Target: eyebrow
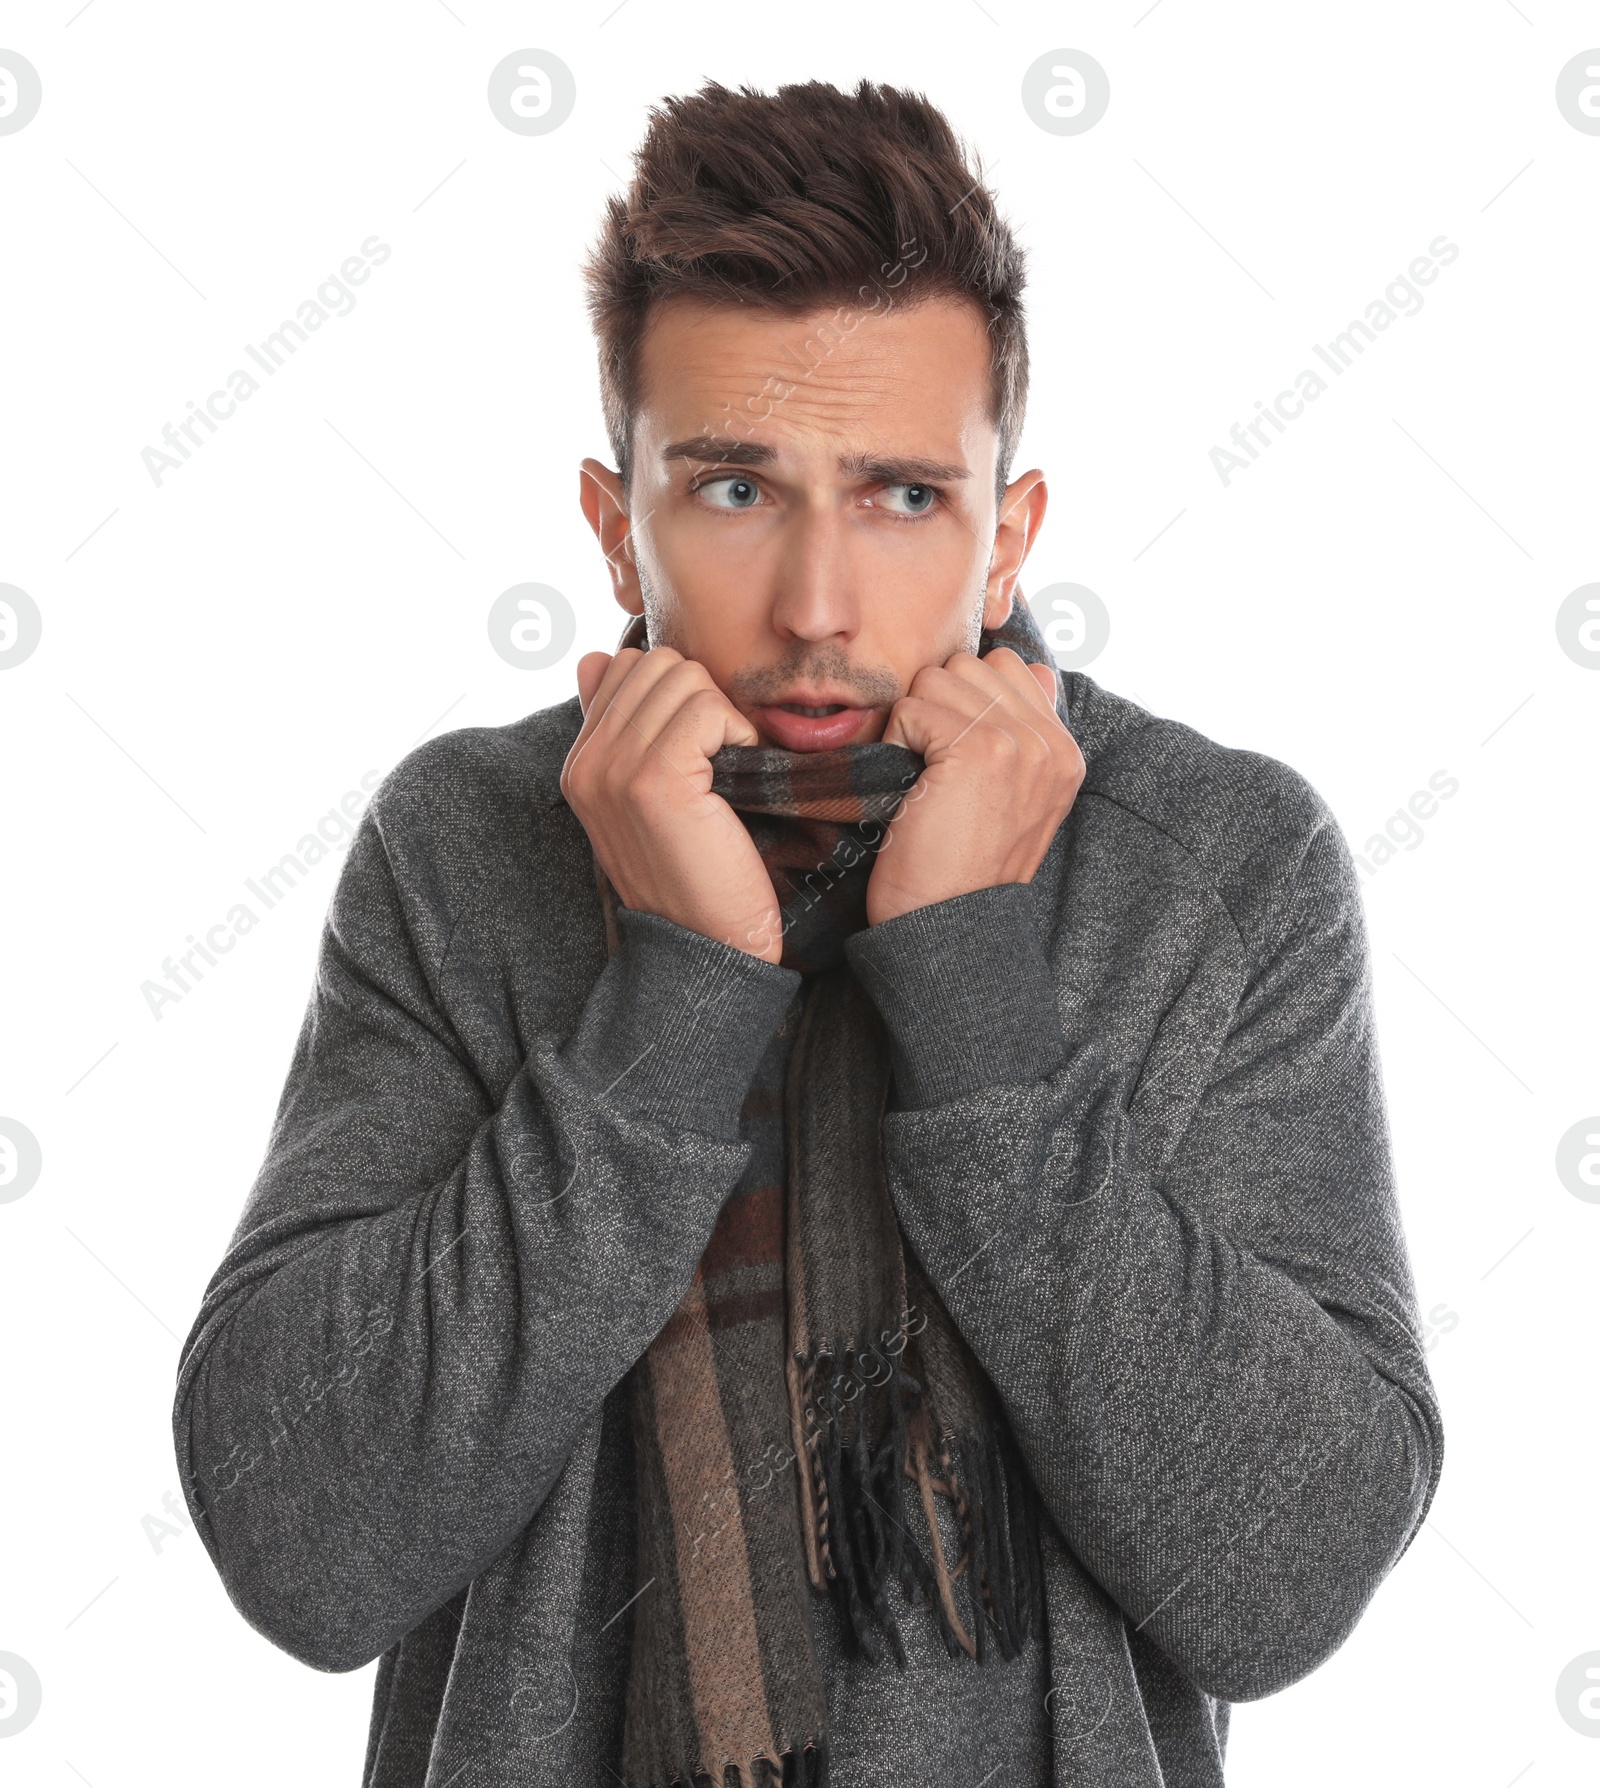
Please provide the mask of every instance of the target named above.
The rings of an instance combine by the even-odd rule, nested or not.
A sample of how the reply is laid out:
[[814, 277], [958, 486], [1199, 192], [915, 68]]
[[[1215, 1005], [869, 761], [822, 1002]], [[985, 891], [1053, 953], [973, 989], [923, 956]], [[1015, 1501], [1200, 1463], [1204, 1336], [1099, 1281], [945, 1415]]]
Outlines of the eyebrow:
[[[887, 484], [945, 482], [968, 478], [971, 472], [965, 466], [915, 457], [897, 456], [875, 457], [860, 453], [840, 454], [837, 464], [844, 475]], [[754, 467], [769, 466], [777, 460], [777, 452], [771, 445], [728, 437], [701, 435], [671, 443], [663, 449], [661, 458], [666, 462], [682, 460], [706, 464], [724, 464]]]

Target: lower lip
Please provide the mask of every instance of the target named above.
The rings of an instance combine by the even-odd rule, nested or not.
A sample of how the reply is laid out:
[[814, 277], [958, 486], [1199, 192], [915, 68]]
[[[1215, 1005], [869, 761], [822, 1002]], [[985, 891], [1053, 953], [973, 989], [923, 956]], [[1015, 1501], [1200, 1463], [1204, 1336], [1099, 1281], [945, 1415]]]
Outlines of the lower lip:
[[838, 748], [854, 742], [875, 710], [861, 707], [849, 707], [824, 717], [811, 717], [779, 707], [766, 706], [756, 709], [755, 718], [760, 729], [779, 747], [794, 751], [819, 751]]

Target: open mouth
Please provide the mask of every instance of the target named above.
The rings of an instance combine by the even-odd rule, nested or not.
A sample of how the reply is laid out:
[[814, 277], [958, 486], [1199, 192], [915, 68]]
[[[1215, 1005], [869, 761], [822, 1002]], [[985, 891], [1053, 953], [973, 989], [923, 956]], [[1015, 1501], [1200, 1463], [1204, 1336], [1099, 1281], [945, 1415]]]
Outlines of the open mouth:
[[873, 709], [850, 703], [809, 703], [790, 701], [763, 705], [753, 715], [767, 743], [793, 751], [817, 751], [834, 749], [860, 742], [863, 733], [870, 730], [874, 717]]

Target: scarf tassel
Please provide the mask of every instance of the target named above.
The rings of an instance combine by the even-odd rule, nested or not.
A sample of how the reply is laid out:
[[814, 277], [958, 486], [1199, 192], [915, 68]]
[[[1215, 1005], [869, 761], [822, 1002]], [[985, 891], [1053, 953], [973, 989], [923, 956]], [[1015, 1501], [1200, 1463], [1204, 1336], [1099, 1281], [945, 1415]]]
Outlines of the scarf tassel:
[[[933, 1605], [949, 1655], [966, 1652], [981, 1662], [989, 1646], [1008, 1659], [1018, 1656], [1032, 1634], [1043, 1630], [1043, 1573], [1036, 1511], [1014, 1441], [1002, 1423], [968, 1437], [941, 1436], [938, 1479], [929, 1474], [926, 1444], [912, 1444], [912, 1425], [933, 1426], [922, 1383], [894, 1359], [887, 1377], [868, 1380], [850, 1366], [855, 1344], [838, 1339], [820, 1346], [796, 1377], [806, 1391], [805, 1429], [812, 1496], [804, 1501], [815, 1524], [815, 1550], [857, 1650], [876, 1666], [884, 1656], [874, 1617], [902, 1670], [908, 1665], [901, 1632], [888, 1598], [888, 1583], [897, 1579], [912, 1606]], [[946, 1562], [933, 1504], [935, 1490], [953, 1503], [963, 1541], [963, 1555], [952, 1569]], [[931, 1563], [906, 1526], [905, 1480], [919, 1482], [935, 1557]], [[954, 1605], [953, 1582], [966, 1572], [969, 1576], [976, 1634], [968, 1636]], [[867, 1388], [846, 1401], [840, 1391], [852, 1379]], [[881, 1368], [884, 1355], [874, 1350], [870, 1359]]]
[[828, 1788], [829, 1781], [826, 1743], [809, 1742], [805, 1746], [780, 1752], [780, 1762], [775, 1764], [769, 1757], [761, 1757], [745, 1767], [730, 1763], [723, 1768], [720, 1781], [701, 1765], [686, 1773], [675, 1770], [667, 1780], [667, 1788]]

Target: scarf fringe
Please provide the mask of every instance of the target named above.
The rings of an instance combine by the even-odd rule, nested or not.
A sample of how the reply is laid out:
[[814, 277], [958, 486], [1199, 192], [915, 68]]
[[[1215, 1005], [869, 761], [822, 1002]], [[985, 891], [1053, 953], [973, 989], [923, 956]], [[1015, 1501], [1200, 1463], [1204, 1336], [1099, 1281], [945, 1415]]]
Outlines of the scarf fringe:
[[[901, 1670], [908, 1666], [903, 1639], [886, 1590], [898, 1580], [911, 1606], [933, 1605], [949, 1656], [966, 1652], [981, 1662], [991, 1646], [1006, 1660], [1017, 1656], [1034, 1633], [1043, 1631], [1043, 1569], [1036, 1509], [1014, 1439], [1002, 1423], [968, 1436], [938, 1435], [939, 1479], [929, 1476], [926, 1448], [910, 1444], [913, 1423], [936, 1427], [922, 1382], [877, 1349], [869, 1350], [874, 1367], [889, 1364], [889, 1377], [868, 1380], [854, 1368], [856, 1345], [837, 1337], [818, 1346], [796, 1376], [805, 1401], [806, 1454], [817, 1555], [858, 1653], [877, 1666], [884, 1656], [881, 1629]], [[955, 1510], [965, 1549], [954, 1567], [945, 1564], [932, 1493], [944, 1494]], [[906, 1526], [906, 1478], [920, 1483], [935, 1556], [931, 1563]], [[956, 1615], [952, 1585], [967, 1572], [976, 1632], [969, 1638]], [[841, 1389], [854, 1379], [864, 1388], [845, 1400]]]
[[687, 1771], [674, 1770], [661, 1785], [651, 1783], [648, 1788], [829, 1788], [828, 1753], [825, 1741], [807, 1741], [804, 1746], [781, 1751], [778, 1764], [768, 1757], [758, 1757], [747, 1765], [732, 1763], [725, 1765], [719, 1776], [697, 1764]]

